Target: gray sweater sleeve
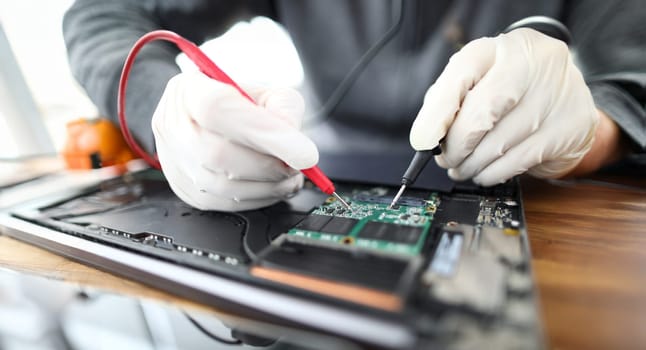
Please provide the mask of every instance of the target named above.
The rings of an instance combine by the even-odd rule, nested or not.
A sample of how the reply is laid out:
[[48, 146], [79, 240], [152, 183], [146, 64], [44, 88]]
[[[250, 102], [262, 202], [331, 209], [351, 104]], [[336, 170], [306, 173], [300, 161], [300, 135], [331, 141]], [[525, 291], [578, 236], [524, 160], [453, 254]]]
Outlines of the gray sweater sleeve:
[[646, 19], [643, 14], [643, 2], [639, 0], [610, 1], [581, 0], [570, 2], [571, 7], [567, 11], [566, 25], [571, 29], [577, 63], [581, 69], [590, 88], [597, 107], [614, 120], [631, 142], [634, 150], [640, 153], [646, 153]]
[[[218, 36], [237, 20], [249, 18], [255, 15], [271, 15], [270, 2], [256, 1], [232, 1], [200, 0], [172, 1], [164, 0], [77, 0], [66, 13], [63, 22], [63, 32], [73, 73], [103, 115], [117, 122], [117, 95], [119, 78], [127, 53], [138, 38], [151, 30], [164, 29], [172, 30], [199, 44], [210, 37]], [[136, 60], [128, 82], [126, 110], [129, 128], [144, 148], [150, 151], [154, 150], [154, 141], [150, 125], [152, 115], [169, 79], [180, 72], [174, 61], [179, 49], [170, 44], [159, 42], [151, 42], [141, 51]]]

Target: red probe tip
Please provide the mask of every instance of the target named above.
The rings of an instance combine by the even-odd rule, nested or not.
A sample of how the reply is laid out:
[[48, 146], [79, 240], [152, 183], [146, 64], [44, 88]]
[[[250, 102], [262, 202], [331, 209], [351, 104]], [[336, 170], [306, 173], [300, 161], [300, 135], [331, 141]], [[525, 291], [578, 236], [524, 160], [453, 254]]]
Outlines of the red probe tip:
[[310, 168], [301, 170], [302, 173], [323, 192], [329, 195], [333, 196], [344, 206], [348, 209], [352, 210], [351, 206], [341, 197], [336, 193], [334, 185], [330, 179], [322, 172], [318, 166], [315, 166]]
[[329, 195], [331, 195], [335, 192], [335, 188], [331, 180], [322, 172], [318, 166], [313, 166], [313, 167], [306, 169], [301, 170], [302, 173], [323, 192]]

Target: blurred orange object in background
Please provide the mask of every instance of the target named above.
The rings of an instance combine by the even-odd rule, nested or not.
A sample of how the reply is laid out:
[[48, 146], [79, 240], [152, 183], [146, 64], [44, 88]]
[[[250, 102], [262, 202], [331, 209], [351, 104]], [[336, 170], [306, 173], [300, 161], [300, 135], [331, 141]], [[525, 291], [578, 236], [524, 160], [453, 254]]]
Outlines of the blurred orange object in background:
[[137, 157], [134, 154], [130, 149], [123, 138], [119, 129], [110, 121], [102, 118], [92, 119], [81, 118], [77, 120], [72, 121], [67, 124], [67, 137], [62, 154], [68, 169], [93, 169], [125, 163]]

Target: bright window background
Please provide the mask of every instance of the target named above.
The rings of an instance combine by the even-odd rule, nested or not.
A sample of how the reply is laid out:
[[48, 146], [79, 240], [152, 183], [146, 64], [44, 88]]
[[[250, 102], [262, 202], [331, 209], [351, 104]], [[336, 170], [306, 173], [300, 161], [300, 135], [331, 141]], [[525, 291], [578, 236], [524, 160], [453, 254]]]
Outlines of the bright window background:
[[83, 116], [95, 116], [97, 111], [73, 78], [67, 62], [61, 27], [63, 13], [71, 5], [72, 1], [56, 0], [49, 1], [43, 0], [0, 0], [0, 19], [22, 73], [32, 93], [38, 108], [42, 115], [57, 148], [60, 149], [64, 140], [65, 122]]
[[[62, 19], [66, 9], [74, 2], [70, 0], [0, 0], [0, 19], [24, 77], [32, 93], [38, 108], [58, 150], [62, 148], [65, 138], [65, 122], [82, 117], [93, 117], [97, 115], [97, 110], [73, 77], [68, 64], [62, 33]], [[208, 54], [233, 78], [244, 84], [254, 84], [298, 87], [303, 80], [303, 72], [295, 50], [291, 41], [284, 29], [268, 19], [259, 17], [247, 22], [241, 22], [233, 26], [226, 34], [203, 45]], [[179, 56], [177, 61], [184, 70], [196, 69], [186, 58]]]

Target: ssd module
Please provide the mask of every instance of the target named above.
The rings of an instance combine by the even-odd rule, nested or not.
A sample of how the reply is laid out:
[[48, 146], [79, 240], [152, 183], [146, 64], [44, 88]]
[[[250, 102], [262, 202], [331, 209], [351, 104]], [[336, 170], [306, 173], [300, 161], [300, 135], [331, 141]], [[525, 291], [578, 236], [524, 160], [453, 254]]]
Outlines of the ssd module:
[[340, 191], [342, 198], [351, 205], [352, 211], [348, 209], [334, 197], [329, 197], [293, 227], [273, 241], [262, 253], [250, 271], [254, 276], [342, 300], [390, 312], [399, 312], [405, 307], [406, 298], [415, 284], [415, 277], [424, 260], [422, 252], [427, 245], [435, 213], [440, 203], [439, 193], [428, 192], [418, 197], [404, 197], [396, 207], [388, 209], [391, 198], [388, 194], [388, 189], [376, 187], [367, 189], [355, 189], [346, 192]]
[[402, 198], [401, 203], [392, 209], [388, 209], [389, 197], [360, 193], [353, 195], [342, 195], [347, 202], [351, 203], [352, 210], [348, 210], [337, 201], [334, 197], [330, 197], [319, 207], [288, 232], [289, 235], [304, 237], [311, 239], [367, 248], [389, 253], [416, 255], [420, 253], [430, 229], [435, 211], [439, 204], [439, 197], [437, 193], [433, 193], [426, 199], [407, 197]]

